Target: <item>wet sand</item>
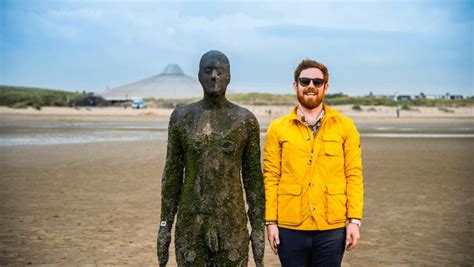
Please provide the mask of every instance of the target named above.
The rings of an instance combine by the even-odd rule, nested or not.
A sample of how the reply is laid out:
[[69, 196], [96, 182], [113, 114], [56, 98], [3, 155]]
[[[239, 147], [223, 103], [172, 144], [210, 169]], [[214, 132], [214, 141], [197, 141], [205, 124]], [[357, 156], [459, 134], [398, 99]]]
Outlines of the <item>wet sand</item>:
[[[107, 142], [91, 144], [82, 144], [0, 147], [1, 214], [0, 219], [0, 265], [50, 264], [59, 265], [131, 265], [144, 266], [157, 265], [155, 244], [160, 212], [160, 181], [166, 150], [166, 141], [136, 141], [132, 142]], [[346, 266], [406, 265], [472, 265], [474, 261], [473, 251], [474, 217], [472, 211], [474, 199], [473, 167], [472, 160], [474, 144], [472, 139], [422, 139], [362, 138], [366, 190], [365, 215], [360, 246], [354, 251], [346, 253], [344, 260]], [[278, 266], [278, 259], [271, 252], [267, 245], [265, 260], [266, 266]], [[172, 245], [170, 267], [175, 264]]]
[[[0, 138], [23, 133], [70, 131], [81, 136], [91, 130], [109, 134], [110, 130], [152, 132], [152, 137], [139, 141], [126, 141], [67, 144], [0, 146], [0, 265], [133, 265], [144, 266], [157, 265], [155, 253], [160, 210], [161, 175], [166, 154], [166, 140], [157, 136], [165, 131], [170, 110], [70, 109], [66, 111], [53, 108], [45, 108], [39, 112], [31, 109], [19, 111], [0, 107]], [[474, 235], [474, 215], [471, 210], [474, 205], [473, 158], [474, 138], [383, 138], [362, 136], [366, 195], [361, 244], [354, 252], [345, 253], [344, 266], [429, 265], [443, 266], [456, 265], [473, 265]], [[397, 119], [391, 115], [351, 115], [362, 133], [420, 133], [474, 134], [473, 107], [446, 114], [425, 112], [423, 117], [408, 116]], [[274, 109], [271, 116], [265, 113], [266, 107], [249, 107], [259, 118], [262, 130], [277, 114], [279, 109]], [[279, 266], [279, 260], [266, 245], [265, 262], [266, 266]], [[175, 265], [173, 244], [170, 248], [170, 267]]]

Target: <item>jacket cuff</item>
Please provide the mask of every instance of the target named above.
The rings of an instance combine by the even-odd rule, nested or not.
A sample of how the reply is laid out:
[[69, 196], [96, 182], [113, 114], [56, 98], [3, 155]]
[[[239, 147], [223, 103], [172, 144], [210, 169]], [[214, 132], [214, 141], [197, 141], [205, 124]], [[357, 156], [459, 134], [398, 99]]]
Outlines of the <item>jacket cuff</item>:
[[349, 211], [347, 214], [347, 218], [351, 218], [358, 219], [362, 220], [363, 216], [362, 217], [362, 212], [353, 212]]

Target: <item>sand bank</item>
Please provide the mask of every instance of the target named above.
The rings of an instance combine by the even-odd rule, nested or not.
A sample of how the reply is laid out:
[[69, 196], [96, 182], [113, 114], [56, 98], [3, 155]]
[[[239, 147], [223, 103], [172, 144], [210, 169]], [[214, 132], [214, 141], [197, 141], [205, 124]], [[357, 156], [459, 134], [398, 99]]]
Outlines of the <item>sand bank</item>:
[[[39, 117], [44, 116], [62, 118], [68, 118], [87, 119], [87, 117], [106, 118], [121, 120], [126, 120], [132, 118], [136, 120], [168, 120], [173, 109], [157, 108], [149, 108], [141, 110], [128, 108], [119, 108], [115, 107], [99, 108], [95, 107], [89, 108], [46, 107], [38, 110], [32, 108], [22, 109], [14, 109], [3, 106], [0, 106], [0, 116], [7, 115], [23, 115], [31, 117]], [[417, 107], [413, 110], [400, 110], [400, 119], [411, 118], [474, 118], [474, 106], [471, 107], [466, 107], [448, 108], [444, 110], [434, 107]], [[362, 106], [363, 111], [354, 111], [351, 105], [332, 106], [343, 113], [355, 119], [364, 118], [370, 119], [373, 118], [397, 118], [396, 113], [397, 107], [375, 106]], [[243, 105], [255, 114], [259, 120], [264, 122], [288, 113], [292, 106], [271, 106]]]
[[[0, 212], [0, 265], [50, 264], [57, 265], [119, 265], [156, 266], [155, 246], [160, 210], [160, 178], [164, 165], [166, 141], [142, 141], [138, 142], [109, 142], [89, 144], [1, 147], [0, 174]], [[474, 215], [471, 211], [474, 200], [472, 153], [474, 146], [472, 139], [404, 139], [362, 138], [366, 194], [362, 240], [356, 250], [345, 255], [344, 266], [411, 265], [472, 265], [474, 261], [472, 252]], [[265, 266], [278, 266], [278, 259], [266, 245]], [[170, 266], [174, 266], [174, 252], [172, 248]]]
[[[140, 141], [121, 140], [74, 144], [0, 146], [0, 250], [0, 265], [52, 264], [57, 265], [123, 265], [156, 266], [156, 232], [158, 228], [160, 205], [161, 175], [166, 154], [166, 140], [154, 137]], [[362, 143], [366, 192], [362, 240], [359, 248], [344, 257], [344, 266], [411, 265], [473, 265], [473, 255], [474, 215], [471, 211], [474, 201], [474, 188], [472, 180], [474, 143], [472, 138], [375, 138], [362, 135]], [[43, 108], [40, 112], [32, 109], [16, 110], [0, 107], [0, 128], [2, 136], [9, 135], [19, 136], [19, 132], [50, 131], [61, 132], [95, 131], [110, 133], [110, 129], [128, 131], [134, 127], [133, 131], [165, 131], [171, 110], [92, 109]], [[471, 116], [457, 116], [463, 112], [450, 113], [446, 116], [402, 117], [353, 116], [359, 128], [368, 133], [374, 130], [383, 133], [398, 130], [433, 133], [446, 132], [456, 129], [456, 133], [472, 131], [473, 124], [472, 109]], [[290, 107], [272, 110], [270, 117], [263, 106], [248, 107], [254, 111], [263, 127], [273, 118], [288, 111]], [[278, 259], [266, 245], [265, 266], [278, 266]], [[172, 246], [170, 266], [175, 264]]]

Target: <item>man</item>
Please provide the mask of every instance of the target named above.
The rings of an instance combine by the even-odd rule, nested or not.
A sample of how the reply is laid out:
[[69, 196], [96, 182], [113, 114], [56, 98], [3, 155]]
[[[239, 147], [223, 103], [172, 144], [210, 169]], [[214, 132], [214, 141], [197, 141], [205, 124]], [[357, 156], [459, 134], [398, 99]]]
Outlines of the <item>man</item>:
[[264, 176], [266, 207], [265, 215], [268, 237], [272, 250], [278, 255], [283, 266], [341, 266], [344, 249], [350, 250], [355, 247], [360, 237], [359, 230], [362, 217], [363, 199], [363, 184], [361, 154], [359, 133], [351, 120], [323, 103], [324, 96], [328, 89], [328, 69], [322, 64], [308, 59], [302, 61], [295, 70], [293, 86], [299, 103], [288, 115], [279, 118], [272, 122], [267, 131], [264, 152]]
[[167, 158], [162, 180], [162, 193], [161, 220], [157, 242], [157, 253], [160, 265], [165, 266], [168, 261], [168, 251], [171, 238], [171, 230], [176, 212], [177, 216], [175, 235], [176, 259], [179, 266], [247, 266], [249, 236], [242, 189], [242, 180], [248, 206], [248, 215], [252, 229], [250, 236], [256, 266], [262, 266], [264, 247], [264, 197], [263, 180], [260, 163], [259, 127], [257, 119], [251, 112], [228, 101], [225, 96], [226, 89], [231, 77], [229, 59], [220, 51], [209, 51], [202, 56], [199, 67], [199, 80], [204, 90], [204, 98], [197, 102], [178, 108], [172, 113], [169, 124]]

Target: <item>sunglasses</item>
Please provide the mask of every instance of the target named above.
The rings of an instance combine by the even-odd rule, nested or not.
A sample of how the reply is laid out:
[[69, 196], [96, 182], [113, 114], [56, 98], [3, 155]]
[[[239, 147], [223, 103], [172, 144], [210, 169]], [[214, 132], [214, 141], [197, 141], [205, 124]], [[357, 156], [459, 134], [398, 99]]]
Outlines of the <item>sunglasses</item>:
[[302, 78], [298, 78], [299, 83], [302, 87], [306, 87], [309, 86], [311, 81], [312, 81], [314, 86], [318, 88], [322, 86], [325, 82], [325, 80], [320, 78], [316, 78], [312, 79], [303, 77]]

